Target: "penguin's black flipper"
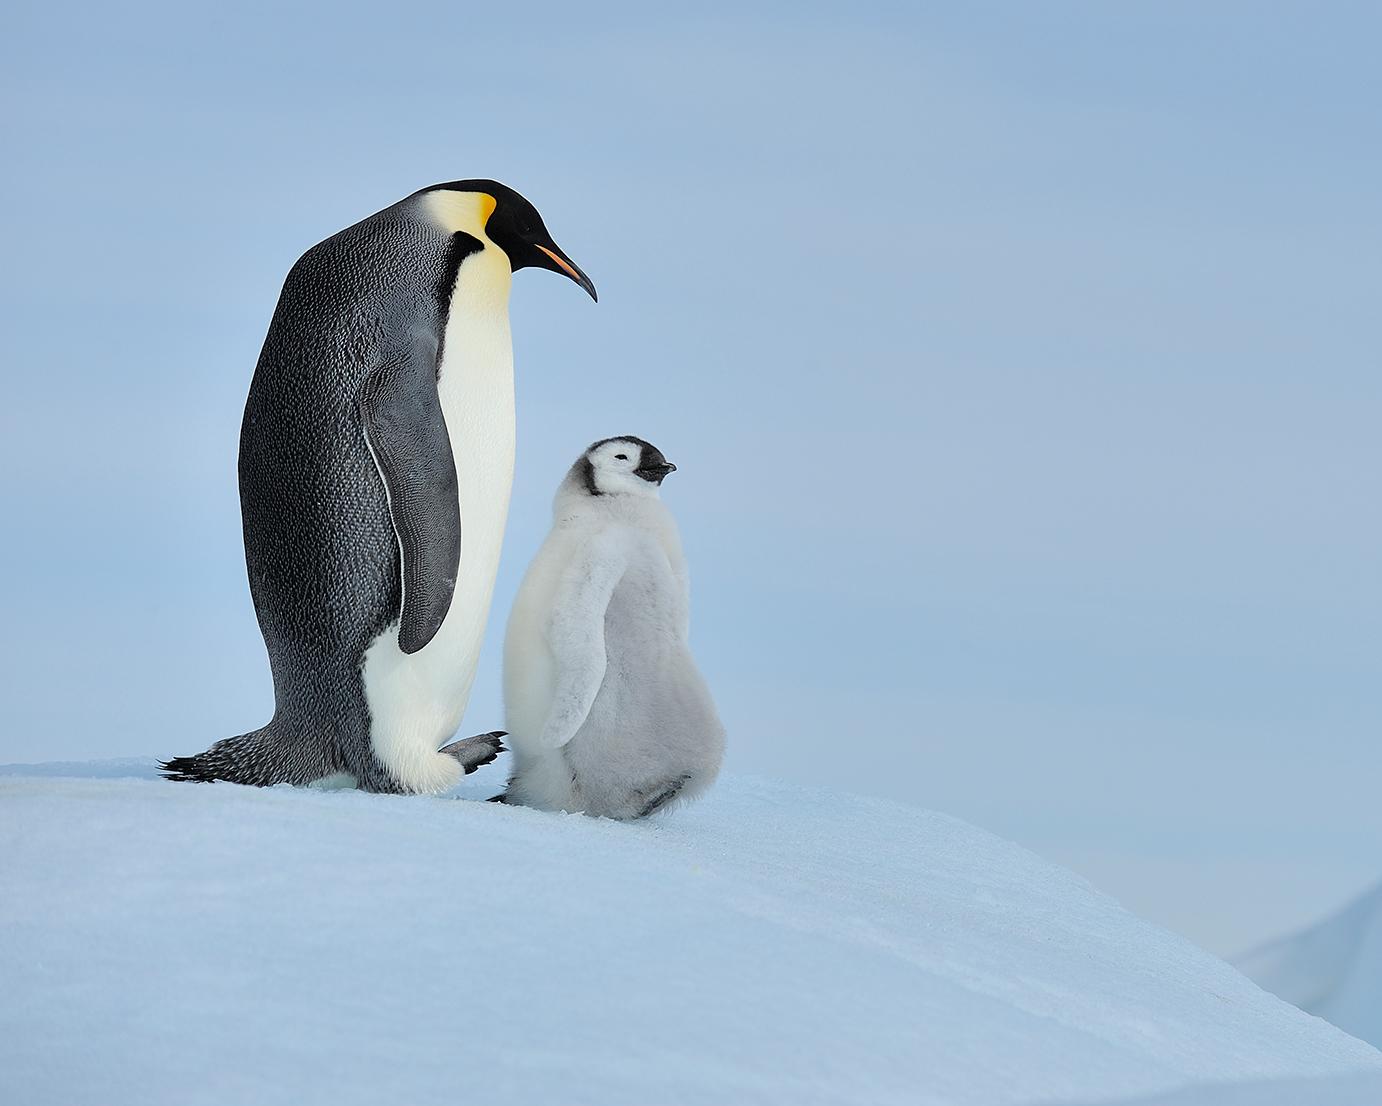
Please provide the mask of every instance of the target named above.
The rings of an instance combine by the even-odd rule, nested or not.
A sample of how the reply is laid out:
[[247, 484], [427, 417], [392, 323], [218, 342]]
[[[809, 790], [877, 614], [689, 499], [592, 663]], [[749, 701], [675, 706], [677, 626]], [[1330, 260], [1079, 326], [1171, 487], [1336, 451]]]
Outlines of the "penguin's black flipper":
[[379, 367], [362, 388], [360, 404], [367, 440], [387, 492], [390, 511], [402, 554], [402, 610], [400, 616], [399, 647], [406, 654], [416, 653], [431, 641], [449, 610], [457, 576], [461, 546], [461, 523], [456, 474], [451, 446], [437, 391], [435, 347], [428, 356], [425, 342], [414, 353]]

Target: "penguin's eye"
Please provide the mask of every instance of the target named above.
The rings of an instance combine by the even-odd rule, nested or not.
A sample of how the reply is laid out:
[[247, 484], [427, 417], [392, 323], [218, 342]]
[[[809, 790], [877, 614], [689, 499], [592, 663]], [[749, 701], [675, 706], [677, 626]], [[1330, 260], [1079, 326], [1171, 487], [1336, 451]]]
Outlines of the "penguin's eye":
[[625, 461], [629, 459], [626, 454], [621, 453], [615, 455], [615, 459]]

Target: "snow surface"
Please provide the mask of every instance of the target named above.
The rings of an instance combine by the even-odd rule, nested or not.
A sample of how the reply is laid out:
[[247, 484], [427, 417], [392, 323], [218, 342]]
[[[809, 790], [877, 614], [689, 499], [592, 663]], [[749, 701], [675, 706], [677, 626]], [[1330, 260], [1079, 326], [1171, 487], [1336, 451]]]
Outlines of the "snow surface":
[[1382, 1075], [1367, 1073], [1346, 1076], [1193, 1086], [1174, 1092], [1113, 1101], [1070, 1103], [1059, 1106], [1379, 1106], [1382, 1102]]
[[743, 779], [725, 779], [705, 801], [655, 822], [628, 825], [476, 802], [153, 781], [149, 762], [0, 770], [0, 1101], [9, 1104], [397, 1103], [746, 1104], [762, 1103], [973, 1104], [1116, 1101], [1197, 1083], [1382, 1073], [1382, 1053], [1267, 994], [1210, 954], [1129, 914], [1078, 877], [961, 821], [891, 803]]
[[[1272, 942], [1239, 959], [1239, 967], [1260, 985], [1301, 1008], [1326, 1019], [1355, 1036], [1382, 1046], [1382, 883], [1338, 913], [1299, 934]], [[1375, 1102], [1382, 1104], [1382, 1094]]]

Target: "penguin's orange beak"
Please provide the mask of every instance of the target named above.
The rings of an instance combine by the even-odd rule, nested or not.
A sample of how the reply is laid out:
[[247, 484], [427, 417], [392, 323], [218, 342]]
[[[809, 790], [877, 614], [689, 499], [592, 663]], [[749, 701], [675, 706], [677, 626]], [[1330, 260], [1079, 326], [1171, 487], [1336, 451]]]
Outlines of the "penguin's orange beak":
[[539, 243], [532, 243], [555, 264], [556, 270], [564, 273], [584, 289], [594, 301], [598, 303], [598, 297], [594, 285], [586, 275], [558, 249], [551, 249]]

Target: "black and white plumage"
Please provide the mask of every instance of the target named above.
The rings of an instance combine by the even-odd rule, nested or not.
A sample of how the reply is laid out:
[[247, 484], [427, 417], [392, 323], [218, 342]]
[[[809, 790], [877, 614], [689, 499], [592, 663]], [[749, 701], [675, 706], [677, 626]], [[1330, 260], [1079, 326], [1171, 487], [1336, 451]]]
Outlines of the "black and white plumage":
[[562, 272], [595, 296], [592, 284], [552, 241], [535, 209], [521, 195], [494, 181], [470, 179], [427, 188], [312, 247], [294, 266], [285, 282], [253, 379], [242, 426], [238, 467], [249, 583], [273, 672], [276, 713], [267, 725], [164, 765], [171, 779], [303, 784], [344, 777], [370, 791], [435, 793], [498, 753], [500, 734], [490, 733], [438, 749], [459, 725], [468, 699], [502, 542], [513, 468], [514, 410], [508, 299], [512, 271], [531, 265]]
[[523, 580], [508, 623], [504, 665], [506, 719], [515, 767], [504, 802], [620, 819], [639, 818], [704, 791], [717, 776], [726, 739], [711, 696], [689, 650], [689, 581], [676, 523], [658, 495], [662, 479], [675, 469], [655, 447], [636, 437], [620, 437], [594, 443], [573, 466], [557, 491], [553, 527]]

